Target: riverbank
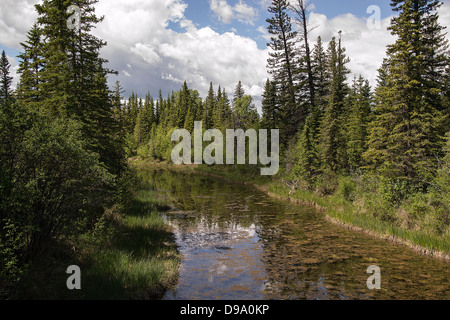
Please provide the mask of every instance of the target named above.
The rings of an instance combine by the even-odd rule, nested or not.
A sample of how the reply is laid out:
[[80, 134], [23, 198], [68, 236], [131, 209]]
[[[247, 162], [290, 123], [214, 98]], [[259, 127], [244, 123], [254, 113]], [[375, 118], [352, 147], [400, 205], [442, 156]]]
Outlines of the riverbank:
[[[160, 199], [147, 182], [139, 177], [139, 172], [129, 181], [130, 187], [129, 200], [126, 205], [112, 208], [108, 212], [93, 234], [86, 235], [81, 242], [75, 242], [70, 239], [59, 240], [45, 250], [32, 266], [21, 285], [15, 298], [19, 300], [33, 300], [37, 299], [52, 300], [157, 300], [162, 299], [165, 293], [178, 282], [178, 269], [181, 258], [177, 249], [172, 231], [163, 218], [161, 213], [170, 208], [164, 199]], [[70, 275], [66, 274], [66, 268], [71, 265], [78, 265], [81, 270], [81, 290], [67, 290], [66, 281]]]
[[382, 221], [366, 213], [360, 203], [353, 203], [345, 199], [337, 194], [329, 196], [321, 196], [312, 191], [302, 190], [295, 190], [279, 180], [265, 179], [262, 177], [253, 178], [242, 173], [228, 172], [226, 168], [199, 166], [195, 170], [206, 174], [210, 174], [233, 181], [252, 185], [256, 187], [260, 190], [275, 198], [292, 202], [297, 204], [310, 205], [325, 212], [327, 220], [333, 223], [358, 232], [362, 232], [378, 238], [407, 246], [422, 254], [446, 261], [450, 261], [450, 238], [443, 236], [439, 236], [418, 230], [409, 230], [390, 222]]
[[440, 236], [419, 230], [409, 230], [392, 222], [383, 221], [368, 214], [361, 203], [348, 201], [338, 194], [327, 196], [321, 196], [314, 192], [305, 190], [296, 190], [289, 187], [279, 179], [250, 174], [243, 168], [239, 170], [232, 170], [224, 166], [208, 166], [204, 165], [196, 166], [175, 166], [169, 163], [149, 161], [150, 160], [140, 161], [135, 160], [134, 164], [138, 166], [156, 166], [163, 170], [173, 170], [207, 175], [233, 182], [246, 184], [255, 186], [260, 190], [273, 197], [298, 204], [310, 205], [326, 212], [326, 218], [330, 222], [355, 231], [365, 233], [375, 237], [410, 247], [416, 251], [428, 256], [450, 262], [450, 239], [444, 236]]

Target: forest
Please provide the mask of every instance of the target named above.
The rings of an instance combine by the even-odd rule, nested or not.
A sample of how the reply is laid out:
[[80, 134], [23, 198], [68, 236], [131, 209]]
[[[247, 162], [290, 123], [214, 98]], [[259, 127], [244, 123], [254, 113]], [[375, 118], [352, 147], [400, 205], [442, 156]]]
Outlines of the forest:
[[[397, 40], [386, 48], [386, 57], [379, 69], [377, 84], [373, 89], [361, 75], [350, 80], [349, 60], [341, 33], [335, 35], [326, 47], [321, 38], [309, 39], [308, 9], [305, 1], [272, 0], [268, 10], [273, 18], [267, 20], [271, 53], [266, 65], [272, 78], [267, 79], [262, 99], [262, 114], [258, 112], [252, 97], [245, 92], [242, 82], [237, 79], [234, 92], [228, 92], [219, 84], [211, 84], [207, 96], [203, 97], [185, 81], [181, 88], [165, 97], [161, 94], [123, 97], [125, 90], [118, 81], [109, 89], [108, 79], [117, 73], [105, 67], [107, 61], [98, 53], [106, 44], [91, 34], [92, 28], [103, 20], [94, 13], [95, 0], [46, 0], [35, 7], [40, 17], [29, 31], [19, 58], [19, 84], [12, 90], [11, 67], [3, 50], [0, 61], [0, 298], [14, 297], [28, 270], [50, 244], [69, 243], [75, 247], [105, 241], [115, 213], [127, 205], [134, 173], [129, 167], [127, 159], [138, 158], [148, 161], [169, 162], [174, 144], [170, 139], [173, 131], [182, 127], [193, 133], [195, 121], [202, 121], [204, 129], [280, 129], [280, 171], [268, 182], [281, 188], [326, 197], [337, 196], [376, 221], [417, 233], [417, 244], [423, 245], [421, 235], [429, 235], [426, 245], [448, 253], [450, 229], [450, 72], [448, 44], [444, 26], [440, 25], [438, 12], [441, 2], [433, 0], [390, 0], [394, 16], [389, 29]], [[66, 27], [68, 4], [76, 4], [83, 13], [79, 30]], [[248, 177], [259, 175], [259, 166], [240, 165], [210, 170], [235, 171]]]

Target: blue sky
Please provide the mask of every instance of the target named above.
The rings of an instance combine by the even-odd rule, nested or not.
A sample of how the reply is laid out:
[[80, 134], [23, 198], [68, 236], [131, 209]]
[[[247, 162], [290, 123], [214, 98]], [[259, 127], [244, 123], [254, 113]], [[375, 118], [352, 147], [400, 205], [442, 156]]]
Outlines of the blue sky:
[[[94, 31], [94, 35], [108, 42], [108, 46], [101, 50], [102, 56], [110, 61], [108, 67], [119, 72], [119, 76], [110, 77], [110, 84], [119, 80], [129, 96], [132, 91], [143, 97], [148, 91], [155, 97], [161, 88], [164, 95], [180, 88], [183, 81], [187, 81], [189, 87], [197, 89], [204, 98], [211, 81], [216, 89], [219, 85], [231, 93], [238, 82], [242, 82], [247, 93], [253, 96], [256, 106], [260, 106], [261, 95], [268, 76], [266, 65], [269, 51], [266, 46], [268, 39], [266, 18], [270, 16], [266, 8], [271, 0], [100, 0], [95, 7], [97, 14], [106, 18]], [[309, 21], [311, 26], [317, 27], [309, 34], [312, 42], [320, 35], [325, 43], [342, 31], [344, 45], [351, 60], [349, 67], [353, 74], [347, 79], [361, 74], [374, 85], [379, 68], [385, 55], [386, 46], [396, 40], [387, 31], [392, 13], [388, 0], [354, 0], [348, 1], [326, 0], [311, 0]], [[26, 34], [37, 17], [33, 6], [41, 0], [1, 0], [0, 13], [0, 49], [5, 49], [15, 72], [18, 64], [16, 57], [21, 49], [20, 42], [26, 41]], [[371, 15], [366, 11], [370, 5], [378, 5], [381, 13], [380, 29], [370, 29], [367, 24], [367, 18]], [[450, 1], [446, 0], [440, 12], [442, 25], [450, 25]]]
[[[251, 24], [242, 22], [237, 19], [233, 19], [228, 23], [221, 21], [217, 14], [211, 10], [211, 0], [184, 0], [183, 2], [187, 4], [184, 14], [186, 18], [192, 21], [200, 28], [209, 26], [214, 30], [220, 33], [229, 32], [235, 32], [240, 35], [251, 38], [257, 42], [259, 48], [265, 49], [267, 41], [256, 28], [261, 27], [267, 28], [266, 20], [270, 15], [264, 7], [270, 0], [227, 0], [227, 4], [233, 7], [240, 2], [250, 7], [255, 8], [257, 15]], [[392, 12], [388, 0], [353, 0], [347, 1], [325, 0], [311, 0], [310, 3], [311, 12], [319, 13], [325, 15], [330, 19], [340, 15], [350, 13], [358, 17], [368, 17], [367, 8], [372, 5], [380, 6], [382, 19], [392, 15]], [[20, 52], [20, 48], [10, 47], [0, 41], [0, 50], [6, 50], [9, 55], [15, 56]], [[182, 32], [182, 28], [175, 22], [169, 21], [169, 28], [178, 32]], [[8, 5], [6, 3], [1, 8], [5, 15]], [[33, 0], [23, 1], [29, 4], [37, 3], [38, 1]], [[106, 3], [110, 0], [100, 0]], [[29, 21], [25, 20], [24, 24]]]
[[[258, 47], [262, 49], [266, 47], [267, 40], [262, 37], [261, 33], [256, 29], [261, 26], [267, 27], [266, 19], [270, 17], [270, 13], [263, 7], [270, 1], [252, 0], [243, 1], [237, 0], [228, 0], [227, 2], [232, 8], [240, 2], [256, 9], [257, 15], [252, 24], [242, 22], [237, 19], [233, 19], [228, 23], [221, 21], [215, 13], [211, 9], [210, 4], [210, 0], [185, 0], [188, 6], [185, 12], [185, 16], [196, 23], [200, 27], [210, 26], [214, 30], [221, 33], [226, 32], [236, 32], [240, 35], [252, 38], [258, 43]], [[383, 19], [393, 14], [390, 5], [390, 1], [384, 0], [352, 0], [348, 1], [324, 0], [312, 0], [310, 3], [310, 11], [326, 15], [330, 19], [337, 17], [337, 16], [350, 13], [358, 17], [368, 17], [371, 15], [367, 13], [367, 8], [372, 5], [376, 5], [380, 7], [381, 17]], [[171, 23], [169, 27], [180, 32], [180, 29], [177, 23]]]

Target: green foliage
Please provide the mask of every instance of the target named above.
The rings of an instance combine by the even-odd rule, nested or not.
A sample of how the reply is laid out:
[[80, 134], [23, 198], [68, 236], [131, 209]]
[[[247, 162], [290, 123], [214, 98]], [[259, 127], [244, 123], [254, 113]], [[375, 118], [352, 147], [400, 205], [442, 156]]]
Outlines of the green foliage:
[[247, 94], [242, 97], [235, 100], [233, 108], [233, 114], [235, 119], [236, 127], [244, 130], [254, 128], [258, 124], [259, 120], [259, 116], [255, 106], [253, 103], [253, 98]]
[[280, 115], [280, 121], [278, 124], [281, 131], [281, 139], [283, 144], [287, 144], [290, 139], [294, 137], [297, 132], [299, 127], [304, 123], [307, 114], [303, 105], [299, 105], [297, 99], [299, 82], [296, 79], [299, 73], [298, 56], [298, 52], [295, 47], [297, 32], [293, 30], [291, 20], [288, 10], [288, 2], [285, 0], [273, 0], [267, 11], [273, 16], [266, 20], [269, 25], [268, 32], [272, 37], [268, 45], [272, 50], [269, 54], [268, 65], [268, 71], [272, 75], [277, 87], [277, 94], [279, 103]]
[[356, 193], [356, 188], [357, 186], [355, 181], [350, 177], [340, 177], [339, 179], [339, 183], [336, 194], [340, 195], [342, 198], [348, 201], [352, 202], [355, 200], [356, 196], [355, 191]]
[[393, 19], [389, 29], [398, 37], [397, 41], [388, 47], [387, 52], [388, 57], [383, 66], [380, 86], [376, 90], [375, 118], [370, 125], [369, 149], [363, 156], [373, 169], [377, 170], [384, 165], [384, 173], [390, 176], [403, 177], [414, 180], [416, 184], [432, 181], [436, 166], [436, 155], [440, 155], [442, 148], [442, 137], [446, 129], [444, 125], [448, 108], [442, 108], [443, 104], [442, 95], [445, 79], [445, 66], [449, 56], [446, 52], [447, 44], [442, 34], [443, 28], [439, 26], [436, 10], [440, 7], [439, 1], [392, 1], [392, 8], [400, 14]]

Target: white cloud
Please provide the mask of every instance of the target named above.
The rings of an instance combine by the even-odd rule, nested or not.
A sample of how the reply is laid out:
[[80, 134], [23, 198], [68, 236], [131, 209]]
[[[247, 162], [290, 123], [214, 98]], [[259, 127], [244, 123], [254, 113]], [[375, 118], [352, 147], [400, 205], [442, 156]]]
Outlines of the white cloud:
[[210, 9], [218, 16], [219, 20], [225, 23], [230, 23], [233, 16], [233, 8], [228, 4], [226, 0], [210, 0]]
[[[346, 50], [346, 54], [351, 60], [348, 66], [354, 75], [361, 75], [370, 81], [372, 86], [376, 86], [377, 70], [381, 65], [385, 54], [387, 45], [394, 42], [395, 38], [391, 35], [387, 28], [390, 24], [391, 17], [386, 18], [381, 21], [381, 29], [371, 29], [367, 27], [367, 18], [359, 18], [351, 14], [341, 15], [329, 20], [325, 15], [312, 12], [309, 18], [309, 23], [310, 27], [315, 28], [311, 32], [310, 37], [311, 41], [315, 41], [319, 35], [326, 46], [332, 37], [338, 37], [340, 30], [342, 33], [342, 43]], [[352, 76], [350, 76], [348, 81], [352, 81]]]
[[216, 14], [220, 21], [227, 24], [231, 23], [232, 20], [237, 20], [243, 23], [249, 24], [253, 25], [258, 13], [256, 9], [248, 5], [241, 0], [233, 6], [229, 5], [226, 0], [209, 0], [210, 4], [210, 9]]
[[122, 70], [122, 73], [127, 77], [132, 77], [132, 75], [128, 72], [126, 70]]
[[164, 73], [162, 73], [161, 78], [165, 80], [167, 80], [178, 83], [182, 84], [184, 81], [180, 79], [175, 78], [172, 74]]
[[34, 5], [42, 1], [30, 0], [1, 0], [0, 13], [0, 38], [1, 44], [11, 48], [17, 49], [21, 47], [20, 42], [25, 40], [24, 34], [25, 36], [37, 17], [37, 14], [35, 10]]
[[[111, 83], [119, 79], [129, 95], [132, 90], [142, 96], [149, 90], [154, 96], [160, 88], [166, 93], [180, 89], [180, 84], [185, 80], [204, 97], [212, 80], [215, 87], [219, 85], [226, 89], [230, 97], [238, 80], [242, 82], [247, 93], [253, 95], [258, 106], [265, 82], [268, 76], [266, 68], [268, 51], [259, 49], [255, 41], [238, 35], [234, 32], [218, 33], [208, 27], [199, 28], [184, 16], [187, 5], [183, 0], [162, 0], [154, 1], [132, 0], [123, 1], [103, 0], [96, 4], [96, 15], [105, 16], [105, 20], [93, 31], [96, 36], [107, 41], [108, 45], [102, 49], [102, 56], [110, 61], [108, 67], [114, 70], [122, 70], [119, 77], [111, 76]], [[348, 14], [329, 19], [324, 15], [312, 12], [310, 18], [310, 26], [318, 26], [310, 33], [312, 43], [320, 34], [325, 42], [338, 35], [338, 31], [342, 29], [343, 43], [351, 60], [349, 67], [355, 74], [361, 74], [370, 80], [373, 86], [387, 46], [395, 40], [386, 29], [390, 22], [389, 18], [382, 20], [382, 30], [371, 30], [367, 27], [365, 19]], [[39, 0], [2, 0], [0, 11], [0, 44], [12, 49], [20, 49], [20, 42], [26, 41], [26, 34], [37, 17], [33, 7]], [[210, 5], [215, 4], [216, 13], [223, 22], [246, 18], [249, 22], [257, 11], [241, 1], [232, 7], [224, 0], [210, 0]], [[440, 10], [441, 25], [450, 25], [450, 3], [446, 2]], [[178, 32], [168, 29], [169, 22], [177, 23], [184, 31]], [[17, 60], [9, 56], [14, 75], [17, 69]], [[264, 27], [260, 26], [258, 30], [267, 40], [268, 34]], [[269, 0], [261, 0], [260, 5], [267, 5]]]
[[261, 33], [263, 35], [261, 35], [265, 40], [270, 41], [272, 36], [271, 36], [267, 30], [267, 28], [263, 26], [259, 26], [257, 29], [257, 31]]
[[[312, 29], [310, 36], [311, 41], [315, 41], [319, 35], [326, 46], [333, 36], [338, 36], [338, 32], [342, 31], [342, 42], [346, 50], [347, 55], [351, 60], [348, 66], [354, 76], [361, 75], [368, 79], [373, 87], [376, 85], [376, 81], [378, 74], [378, 70], [386, 56], [386, 46], [393, 43], [397, 40], [387, 29], [390, 25], [393, 16], [387, 17], [381, 20], [381, 29], [370, 29], [367, 25], [367, 17], [361, 18], [357, 17], [352, 14], [347, 14], [328, 19], [325, 15], [311, 12], [309, 19], [309, 24]], [[440, 22], [441, 26], [450, 26], [450, 2], [445, 2], [439, 10]], [[348, 81], [353, 80], [351, 74]], [[447, 39], [450, 39], [450, 35], [447, 33]]]
[[145, 45], [141, 43], [136, 43], [130, 50], [131, 52], [144, 59], [149, 65], [156, 64], [160, 62], [161, 62], [161, 58], [155, 50], [153, 49], [151, 44]]

